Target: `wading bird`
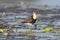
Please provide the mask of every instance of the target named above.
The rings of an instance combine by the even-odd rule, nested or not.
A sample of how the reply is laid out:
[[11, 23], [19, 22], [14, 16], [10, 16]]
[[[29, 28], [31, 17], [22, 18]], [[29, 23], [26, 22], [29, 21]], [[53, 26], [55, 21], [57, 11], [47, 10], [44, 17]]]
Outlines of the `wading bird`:
[[36, 14], [33, 10], [33, 15], [27, 18], [23, 21], [21, 22], [29, 25], [35, 24], [36, 27], [35, 21], [36, 23], [38, 16], [40, 16], [40, 14]]

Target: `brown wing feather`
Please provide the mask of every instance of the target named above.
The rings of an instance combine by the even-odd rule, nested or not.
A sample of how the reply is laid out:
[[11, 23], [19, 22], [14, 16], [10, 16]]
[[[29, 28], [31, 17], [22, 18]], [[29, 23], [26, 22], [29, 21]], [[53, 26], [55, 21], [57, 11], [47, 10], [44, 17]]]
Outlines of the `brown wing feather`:
[[30, 23], [32, 21], [32, 17], [33, 16], [29, 17], [22, 22], [23, 23]]

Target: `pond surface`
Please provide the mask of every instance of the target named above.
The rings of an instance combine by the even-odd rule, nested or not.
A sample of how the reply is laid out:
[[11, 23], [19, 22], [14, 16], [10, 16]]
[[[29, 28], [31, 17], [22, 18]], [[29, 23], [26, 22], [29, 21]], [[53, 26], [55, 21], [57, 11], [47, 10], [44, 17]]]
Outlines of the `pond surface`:
[[[60, 32], [56, 32], [55, 34], [51, 34], [51, 33], [42, 33], [43, 28], [45, 28], [45, 27], [49, 27], [49, 26], [54, 25], [54, 26], [51, 27], [57, 27], [57, 26], [60, 26], [60, 18], [57, 19], [57, 18], [50, 19], [52, 16], [60, 16], [60, 14], [41, 14], [41, 16], [40, 17], [38, 17], [37, 22], [35, 24], [37, 24], [37, 28], [36, 29], [34, 25], [26, 25], [21, 23], [22, 21], [24, 21], [25, 18], [27, 18], [32, 15], [31, 13], [23, 12], [22, 13], [19, 13], [19, 14], [17, 13], [14, 14], [14, 13], [11, 13], [11, 15], [9, 15], [10, 13], [8, 12], [9, 13], [8, 16], [6, 16], [5, 15], [1, 17], [0, 17], [3, 21], [0, 21], [0, 24], [8, 24], [8, 25], [12, 26], [12, 25], [15, 25], [15, 27], [20, 27], [16, 29], [16, 28], [13, 28], [13, 29], [15, 33], [13, 33], [11, 34], [12, 36], [10, 36], [8, 37], [9, 39], [7, 39], [7, 37], [5, 36], [4, 35], [0, 36], [0, 40], [60, 40], [60, 36], [59, 35], [60, 35]], [[60, 0], [0, 0], [0, 8], [3, 8], [4, 7], [5, 8], [6, 7], [16, 6], [16, 5], [20, 6], [22, 1], [24, 5], [22, 8], [38, 8], [43, 10], [43, 9], [45, 10], [46, 7], [43, 6], [48, 5], [48, 9], [57, 8], [60, 9]], [[22, 32], [25, 32], [28, 31], [29, 29], [31, 29], [37, 33], [35, 34], [36, 36], [27, 36], [26, 34], [25, 36], [18, 36], [18, 33], [16, 33], [22, 31]], [[45, 16], [47, 19], [44, 19]], [[6, 32], [2, 33], [3, 34]], [[51, 21], [53, 21], [52, 23]], [[7, 30], [6, 28], [5, 30]], [[15, 36], [13, 36], [14, 34]], [[1, 15], [3, 15], [1, 14]], [[28, 29], [28, 30], [27, 29]], [[53, 30], [54, 31], [54, 30]]]

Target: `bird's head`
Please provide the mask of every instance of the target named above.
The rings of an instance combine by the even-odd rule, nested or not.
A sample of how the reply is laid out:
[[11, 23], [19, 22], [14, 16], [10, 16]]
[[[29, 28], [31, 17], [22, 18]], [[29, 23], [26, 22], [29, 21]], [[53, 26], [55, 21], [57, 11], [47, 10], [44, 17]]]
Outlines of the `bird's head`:
[[33, 19], [36, 19], [40, 16], [42, 15], [38, 14], [36, 14], [33, 10]]

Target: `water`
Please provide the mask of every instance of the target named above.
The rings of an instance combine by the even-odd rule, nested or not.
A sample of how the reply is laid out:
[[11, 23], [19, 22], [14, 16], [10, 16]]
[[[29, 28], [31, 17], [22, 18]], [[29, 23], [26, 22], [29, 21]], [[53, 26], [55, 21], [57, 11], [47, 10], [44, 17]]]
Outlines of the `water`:
[[[60, 32], [57, 32], [56, 29], [53, 29], [53, 31], [51, 33], [49, 32], [44, 33], [43, 30], [43, 29], [47, 27], [51, 27], [52, 24], [53, 26], [52, 27], [54, 28], [58, 26], [60, 26], [60, 19], [58, 18], [59, 19], [55, 18], [51, 19], [52, 16], [57, 16], [55, 15], [60, 16], [60, 14], [41, 14], [40, 18], [39, 16], [37, 22], [35, 24], [37, 25], [36, 29], [34, 25], [27, 25], [20, 23], [23, 21], [24, 21], [25, 18], [27, 18], [33, 14], [31, 13], [24, 12], [20, 13], [7, 12], [6, 15], [2, 16], [1, 19], [5, 21], [1, 22], [0, 21], [1, 25], [3, 23], [4, 24], [8, 24], [8, 25], [17, 27], [19, 28], [11, 28], [15, 31], [12, 33], [10, 33], [11, 36], [6, 37], [6, 35], [3, 35], [10, 29], [5, 28], [7, 29], [4, 29], [4, 33], [1, 33], [0, 40], [58, 40], [60, 39], [60, 35], [59, 37], [60, 33]], [[56, 5], [57, 5], [59, 9], [60, 7], [58, 6], [60, 6], [59, 2], [60, 4], [60, 1], [59, 0], [55, 1], [57, 0], [36, 0], [38, 1], [34, 0], [32, 1], [28, 0], [30, 1], [20, 0], [1, 0], [3, 1], [0, 0], [0, 5], [2, 8], [5, 7], [3, 8], [7, 7], [19, 5], [20, 7], [20, 2], [23, 1], [24, 3], [24, 8], [28, 8], [26, 7], [31, 8], [35, 8], [44, 9], [45, 11], [45, 9], [44, 5], [48, 5], [48, 9], [57, 8]], [[53, 19], [54, 22], [53, 23], [51, 22]], [[47, 19], [46, 19], [43, 17], [47, 17]], [[56, 9], [56, 11], [57, 11], [57, 10]], [[1, 15], [2, 15], [2, 14], [1, 13]], [[7, 15], [9, 16], [6, 16]], [[33, 31], [35, 32], [32, 32]], [[19, 34], [19, 32], [20, 32], [20, 33]], [[30, 32], [31, 32], [31, 33], [30, 34]], [[55, 33], [54, 34], [54, 32], [55, 32]], [[7, 38], [8, 38], [9, 39], [7, 39]]]
[[26, 5], [29, 7], [39, 8], [43, 8], [46, 9], [42, 6], [47, 5], [48, 5], [48, 8], [60, 8], [59, 6], [60, 6], [59, 4], [60, 2], [59, 0], [30, 0], [32, 1], [28, 0], [29, 1], [25, 0], [1, 0], [3, 1], [0, 0], [0, 3], [1, 7], [5, 7], [3, 6], [7, 7], [15, 5], [13, 6], [18, 5], [20, 5], [21, 1], [23, 1], [25, 6]]
[[[13, 16], [9, 16], [9, 17], [5, 16], [6, 19], [5, 19], [5, 22], [8, 18], [11, 18], [9, 20], [11, 20], [11, 21], [8, 21], [8, 23], [7, 24], [9, 24], [9, 25], [14, 25], [20, 27], [21, 27], [16, 29], [16, 28], [13, 28], [13, 29], [15, 33], [13, 33], [11, 35], [15, 35], [15, 36], [11, 36], [9, 37], [9, 40], [11, 39], [11, 40], [20, 40], [21, 39], [21, 40], [27, 40], [27, 37], [29, 37], [29, 40], [31, 39], [32, 40], [33, 38], [30, 38], [28, 35], [25, 35], [26, 37], [23, 36], [22, 38], [21, 36], [16, 36], [16, 35], [20, 35], [17, 32], [23, 32], [23, 33], [29, 31], [30, 29], [32, 29], [33, 31], [38, 32], [35, 34], [34, 40], [57, 40], [58, 39], [59, 40], [59, 38], [60, 36], [54, 36], [54, 35], [60, 35], [55, 33], [53, 34], [53, 33], [51, 34], [50, 33], [42, 33], [43, 30], [40, 30], [44, 28], [49, 26], [50, 22], [49, 22], [49, 19], [48, 22], [47, 21], [44, 22], [44, 21], [40, 21], [41, 20], [40, 17], [38, 18], [40, 20], [36, 22], [36, 23], [38, 26], [41, 26], [40, 29], [37, 28], [38, 29], [34, 28], [34, 25], [31, 25], [29, 26], [29, 25], [23, 25], [23, 24], [21, 24], [21, 21], [18, 22], [16, 20], [14, 22], [13, 19], [15, 19], [14, 17], [15, 17], [16, 15]], [[19, 19], [17, 19], [17, 20], [24, 20], [25, 18], [28, 18], [28, 14], [25, 14], [26, 16], [25, 17], [23, 16], [24, 14], [20, 14], [21, 16], [19, 17]], [[4, 38], [0, 38], [1, 40], [5, 40], [6, 38], [4, 37]], [[39, 39], [35, 37], [40, 37], [40, 36], [43, 36]], [[57, 24], [54, 24], [55, 25], [59, 24], [60, 22], [56, 22]], [[46, 36], [50, 36], [50, 38], [47, 37], [46, 39]], [[52, 16], [54, 16], [54, 14], [51, 14]], [[55, 20], [56, 21], [58, 20], [59, 21], [60, 19], [59, 20], [57, 19]], [[47, 15], [44, 16], [48, 17]], [[11, 38], [13, 37], [14, 39]], [[17, 15], [18, 17], [19, 15]], [[51, 17], [50, 15], [49, 17]], [[22, 19], [23, 17], [24, 19]], [[28, 28], [30, 28], [29, 30]], [[16, 31], [16, 30], [18, 30]], [[31, 37], [33, 37], [31, 36]], [[45, 36], [45, 38], [44, 37]], [[4, 16], [3, 16], [4, 17]], [[11, 20], [12, 19], [12, 20]], [[19, 26], [20, 25], [20, 26]], [[31, 27], [31, 28], [30, 27]], [[23, 37], [24, 37], [24, 38]]]

